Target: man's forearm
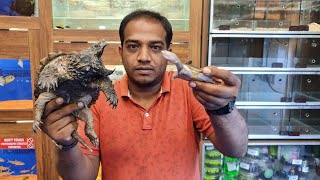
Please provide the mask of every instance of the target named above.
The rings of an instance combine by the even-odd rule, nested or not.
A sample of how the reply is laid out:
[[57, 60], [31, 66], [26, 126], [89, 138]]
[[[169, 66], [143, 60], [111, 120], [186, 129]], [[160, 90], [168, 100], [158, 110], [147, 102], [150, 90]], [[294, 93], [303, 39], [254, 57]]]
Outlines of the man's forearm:
[[70, 180], [95, 180], [98, 172], [99, 166], [99, 161], [98, 157], [91, 157], [83, 154], [79, 146], [77, 146], [69, 150], [57, 150], [57, 168], [60, 175], [63, 179]]
[[208, 111], [208, 114], [211, 120], [211, 123], [215, 131], [213, 135], [209, 138], [217, 149], [226, 155], [232, 157], [243, 157], [247, 150], [248, 140], [248, 130], [247, 125], [245, 121], [239, 112], [235, 108], [232, 113], [225, 115], [214, 115]]

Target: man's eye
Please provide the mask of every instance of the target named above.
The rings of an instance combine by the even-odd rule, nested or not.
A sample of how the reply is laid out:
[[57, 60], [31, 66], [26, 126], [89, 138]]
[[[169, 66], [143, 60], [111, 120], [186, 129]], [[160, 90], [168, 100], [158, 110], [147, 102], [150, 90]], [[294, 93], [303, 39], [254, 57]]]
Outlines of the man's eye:
[[132, 49], [138, 48], [138, 46], [134, 44], [130, 44], [126, 46], [129, 48]]
[[153, 48], [151, 49], [156, 50], [162, 50], [162, 47], [160, 46], [155, 46], [157, 45], [151, 47]]

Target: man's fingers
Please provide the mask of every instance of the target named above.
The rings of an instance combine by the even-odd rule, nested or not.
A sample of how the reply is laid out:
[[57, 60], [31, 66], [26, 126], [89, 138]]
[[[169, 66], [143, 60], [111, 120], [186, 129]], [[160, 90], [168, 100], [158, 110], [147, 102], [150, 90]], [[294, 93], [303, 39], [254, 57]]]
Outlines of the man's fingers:
[[55, 138], [53, 138], [55, 141], [62, 145], [68, 145], [72, 143], [73, 141], [74, 143], [74, 137], [71, 136], [72, 132], [76, 130], [77, 128], [77, 124], [74, 120], [73, 122], [68, 124], [62, 128], [56, 133]]
[[213, 96], [220, 98], [227, 99], [231, 99], [236, 97], [238, 92], [236, 87], [230, 87], [222, 83], [220, 84], [214, 84], [197, 81], [191, 81], [190, 83], [189, 81], [189, 86], [193, 88], [193, 90], [200, 91], [202, 91], [207, 94]]
[[56, 98], [48, 102], [44, 111], [43, 114], [42, 118], [45, 118], [46, 117], [51, 113], [62, 106], [64, 102], [63, 98], [59, 97], [57, 98]]
[[84, 106], [85, 105], [81, 102], [75, 102], [64, 106], [61, 108], [57, 110], [52, 112], [51, 114], [46, 117], [46, 125], [50, 126], [50, 125], [63, 118], [66, 116], [67, 116], [78, 110], [82, 109]]
[[194, 95], [196, 98], [205, 108], [210, 110], [217, 109], [226, 105], [230, 100], [231, 99], [226, 99], [220, 98], [213, 96], [212, 96], [201, 91], [193, 91]]
[[55, 121], [55, 122], [51, 124], [47, 124], [45, 123], [46, 126], [50, 126], [51, 129], [56, 129], [54, 130], [59, 131], [69, 124], [75, 122], [76, 122], [76, 118], [72, 115], [69, 115], [64, 117], [60, 119], [58, 120], [60, 121]]
[[202, 71], [204, 75], [219, 79], [223, 80], [224, 83], [228, 85], [240, 87], [241, 82], [239, 78], [235, 75], [229, 71], [227, 70], [220, 69], [214, 66], [207, 66], [202, 69]]

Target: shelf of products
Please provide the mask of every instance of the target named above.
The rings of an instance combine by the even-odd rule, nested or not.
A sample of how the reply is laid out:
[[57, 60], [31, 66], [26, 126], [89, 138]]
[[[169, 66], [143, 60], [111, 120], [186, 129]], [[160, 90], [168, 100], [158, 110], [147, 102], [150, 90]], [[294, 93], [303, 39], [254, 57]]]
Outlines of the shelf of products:
[[209, 180], [219, 179], [231, 180], [235, 179], [246, 180], [262, 179], [267, 180], [298, 180], [320, 179], [319, 157], [320, 159], [320, 138], [320, 88], [319, 84], [320, 76], [320, 10], [320, 1], [305, 0], [245, 0], [235, 1], [211, 0], [208, 41], [208, 65], [214, 65], [232, 72], [241, 79], [242, 83], [237, 99], [236, 106], [248, 123], [250, 141], [247, 154], [242, 158], [236, 159], [220, 156], [220, 164], [214, 166], [211, 155], [218, 153], [211, 143], [204, 143], [202, 149], [202, 179]]
[[250, 143], [246, 155], [242, 158], [232, 158], [221, 155], [213, 146], [211, 143], [204, 143], [202, 147], [203, 151], [202, 156], [203, 159], [202, 164], [202, 179], [205, 180], [259, 180], [315, 180], [320, 179], [320, 148], [317, 143], [313, 142], [292, 142], [290, 143], [286, 142], [274, 143], [270, 142], [258, 143]]
[[241, 79], [242, 83], [237, 99], [236, 106], [247, 121], [249, 129], [249, 139], [320, 139], [320, 110], [320, 54], [320, 0], [274, 0], [270, 1], [264, 0], [245, 0], [235, 1], [211, 0], [209, 27], [208, 65], [214, 65], [232, 72]]

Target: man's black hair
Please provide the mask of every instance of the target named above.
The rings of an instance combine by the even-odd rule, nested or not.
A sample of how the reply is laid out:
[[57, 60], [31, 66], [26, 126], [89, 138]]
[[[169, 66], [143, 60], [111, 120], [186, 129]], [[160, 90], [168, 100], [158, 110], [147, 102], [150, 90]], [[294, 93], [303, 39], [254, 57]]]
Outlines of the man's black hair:
[[172, 38], [172, 27], [167, 18], [161, 15], [160, 13], [148, 10], [140, 9], [135, 11], [134, 11], [127, 15], [122, 21], [120, 25], [119, 32], [119, 34], [121, 42], [121, 46], [123, 46], [124, 40], [124, 31], [128, 23], [132, 20], [134, 20], [145, 17], [146, 18], [150, 18], [160, 22], [166, 32], [166, 42], [167, 48], [169, 48]]

